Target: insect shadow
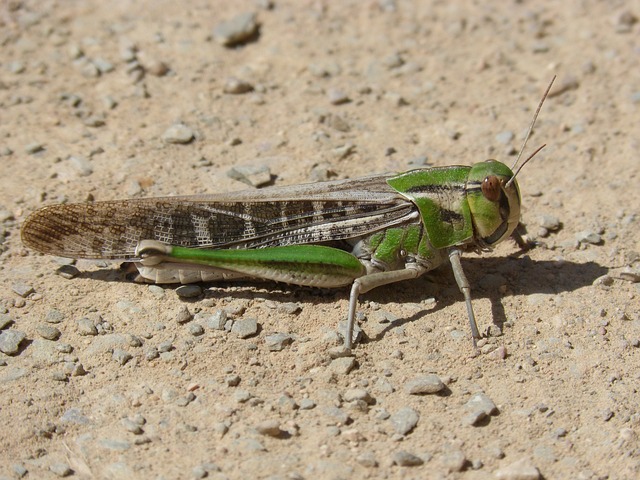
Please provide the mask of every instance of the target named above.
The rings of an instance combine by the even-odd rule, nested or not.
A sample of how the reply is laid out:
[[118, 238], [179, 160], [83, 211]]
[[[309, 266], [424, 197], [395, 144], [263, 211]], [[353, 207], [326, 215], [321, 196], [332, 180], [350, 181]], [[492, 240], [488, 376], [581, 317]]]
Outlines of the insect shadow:
[[[592, 284], [594, 280], [607, 272], [607, 268], [594, 262], [580, 263], [561, 261], [533, 260], [527, 255], [519, 258], [515, 256], [498, 258], [468, 257], [464, 259], [465, 271], [472, 286], [472, 298], [476, 300], [484, 298], [489, 299], [491, 304], [491, 319], [500, 329], [506, 320], [506, 314], [501, 299], [509, 295], [554, 294], [575, 290]], [[436, 298], [435, 307], [392, 321], [374, 337], [367, 339], [375, 341], [381, 339], [389, 331], [439, 311], [464, 300], [456, 285], [451, 269], [445, 266], [428, 273], [419, 279], [380, 287], [362, 296], [360, 300], [368, 300], [383, 304], [390, 302], [417, 302], [428, 296]], [[237, 299], [252, 300], [263, 298], [282, 303], [296, 301], [314, 304], [326, 304], [334, 302], [337, 297], [348, 297], [349, 288], [337, 289], [322, 289], [286, 285], [251, 279], [245, 281], [219, 282], [205, 284], [216, 288], [204, 292], [205, 299], [219, 297], [219, 291], [229, 290], [227, 295]], [[102, 269], [95, 271], [83, 272], [78, 277], [110, 282], [114, 281], [121, 282], [125, 280], [124, 272], [113, 269]], [[507, 293], [500, 293], [499, 287], [506, 284], [508, 288]], [[201, 297], [193, 299], [180, 299], [184, 302], [198, 302]], [[168, 289], [175, 289], [178, 285], [172, 284], [164, 287]]]
[[[491, 319], [494, 325], [502, 328], [507, 319], [501, 299], [516, 294], [522, 295], [541, 294], [558, 294], [562, 292], [569, 292], [593, 284], [594, 280], [607, 273], [608, 269], [594, 262], [578, 263], [563, 261], [532, 260], [529, 256], [519, 258], [512, 257], [496, 258], [464, 258], [465, 271], [472, 286], [472, 300], [489, 299], [491, 306]], [[438, 297], [435, 306], [427, 312], [423, 311], [394, 321], [370, 340], [379, 340], [389, 331], [447, 308], [456, 303], [464, 301], [461, 294], [458, 290], [451, 269], [442, 268], [437, 271], [437, 276], [432, 276], [430, 280], [436, 280], [436, 284], [446, 288]], [[398, 292], [373, 291], [369, 293], [369, 299], [383, 303], [387, 297], [398, 301]], [[498, 288], [504, 284], [508, 285], [507, 293], [501, 293]], [[415, 289], [408, 290], [406, 295], [412, 295]]]

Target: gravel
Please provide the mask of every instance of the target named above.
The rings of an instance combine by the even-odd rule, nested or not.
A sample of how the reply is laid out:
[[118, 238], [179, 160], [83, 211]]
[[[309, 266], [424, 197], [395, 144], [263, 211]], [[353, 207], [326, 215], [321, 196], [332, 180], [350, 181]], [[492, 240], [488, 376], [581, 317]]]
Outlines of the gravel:
[[15, 323], [12, 317], [9, 315], [5, 313], [1, 313], [0, 316], [0, 330], [5, 329], [5, 328], [13, 323]]
[[77, 330], [79, 335], [86, 336], [93, 336], [98, 335], [98, 331], [94, 321], [88, 318], [82, 318], [77, 321]]
[[405, 393], [406, 392], [413, 395], [428, 394], [432, 394], [437, 393], [443, 390], [445, 386], [441, 379], [437, 375], [431, 374], [426, 375], [415, 378], [407, 382], [404, 386]]
[[198, 285], [182, 285], [175, 289], [177, 296], [183, 298], [194, 298], [199, 297], [202, 293], [202, 287]]
[[280, 427], [279, 421], [274, 419], [269, 419], [261, 422], [255, 427], [257, 432], [265, 436], [278, 437], [283, 433]]
[[248, 93], [254, 90], [254, 86], [247, 81], [242, 80], [235, 77], [229, 77], [225, 82], [223, 88], [223, 92], [228, 94], [237, 95]]
[[175, 317], [176, 322], [179, 324], [184, 324], [190, 322], [193, 318], [193, 316], [189, 310], [184, 304], [183, 306], [181, 306], [177, 313]]
[[536, 466], [526, 459], [521, 459], [495, 471], [494, 476], [497, 480], [538, 480], [542, 477]]
[[26, 335], [24, 332], [17, 330], [5, 330], [0, 333], [0, 352], [1, 352], [7, 355], [15, 355], [19, 353], [20, 345], [26, 337]]
[[258, 34], [259, 27], [255, 13], [250, 12], [240, 14], [225, 22], [220, 23], [213, 28], [213, 38], [220, 44], [227, 47], [232, 47], [244, 43], [248, 41]]
[[465, 469], [467, 463], [469, 463], [465, 455], [461, 450], [457, 449], [448, 449], [443, 455], [441, 459], [444, 466], [451, 472], [460, 472]]
[[131, 354], [126, 351], [122, 349], [117, 348], [113, 350], [112, 357], [114, 360], [122, 366], [123, 366], [134, 357]]
[[58, 328], [48, 325], [44, 324], [40, 324], [36, 326], [37, 333], [43, 338], [49, 340], [55, 341], [61, 336], [61, 332]]
[[418, 411], [410, 407], [404, 407], [391, 415], [389, 419], [396, 433], [401, 435], [405, 435], [409, 433], [417, 426], [420, 416]]
[[193, 323], [191, 324], [190, 324], [188, 329], [190, 334], [197, 337], [202, 335], [205, 333], [204, 328], [199, 324]]
[[392, 460], [393, 464], [400, 466], [408, 467], [421, 466], [424, 462], [421, 458], [414, 454], [403, 450], [395, 452], [392, 456]]
[[162, 136], [163, 141], [169, 144], [187, 144], [191, 142], [195, 137], [193, 130], [187, 126], [183, 124], [174, 124], [165, 131]]
[[272, 180], [270, 168], [265, 165], [237, 165], [227, 171], [227, 176], [231, 178], [256, 188], [271, 182]]
[[13, 292], [19, 295], [20, 297], [25, 298], [35, 292], [34, 288], [31, 286], [27, 284], [21, 283], [13, 283], [12, 288]]
[[231, 333], [236, 334], [239, 338], [243, 339], [251, 337], [257, 334], [258, 330], [258, 323], [256, 318], [248, 317], [250, 318], [246, 318], [240, 319], [234, 322], [231, 329]]
[[265, 338], [265, 343], [267, 347], [270, 351], [282, 351], [286, 346], [290, 345], [293, 341], [293, 337], [287, 334], [279, 333], [271, 335], [267, 335]]
[[49, 468], [52, 473], [59, 477], [66, 477], [72, 475], [73, 471], [69, 465], [65, 463], [59, 462], [61, 463], [56, 463], [52, 464]]
[[345, 391], [342, 395], [343, 400], [346, 402], [362, 401], [369, 405], [372, 405], [376, 403], [374, 398], [370, 394], [367, 390], [358, 388], [353, 388]]
[[330, 364], [330, 368], [333, 373], [340, 375], [346, 375], [350, 373], [357, 365], [355, 358], [351, 357], [340, 357], [332, 360]]
[[579, 243], [584, 244], [589, 244], [598, 245], [602, 243], [602, 239], [601, 235], [589, 230], [584, 230], [575, 234], [575, 238]]
[[224, 330], [226, 324], [228, 320], [228, 316], [226, 310], [219, 309], [205, 319], [205, 323], [208, 328], [216, 330]]
[[479, 393], [472, 396], [469, 401], [465, 405], [465, 409], [467, 410], [467, 414], [462, 419], [462, 423], [466, 425], [476, 425], [488, 416], [498, 413], [498, 410], [494, 402], [484, 393]]

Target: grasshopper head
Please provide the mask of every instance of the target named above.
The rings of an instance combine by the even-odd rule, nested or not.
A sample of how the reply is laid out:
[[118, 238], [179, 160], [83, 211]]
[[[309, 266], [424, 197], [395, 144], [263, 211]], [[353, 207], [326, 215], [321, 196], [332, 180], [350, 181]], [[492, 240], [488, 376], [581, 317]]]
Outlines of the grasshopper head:
[[512, 171], [505, 165], [493, 159], [473, 165], [470, 171], [466, 187], [476, 240], [483, 246], [491, 247], [510, 236], [519, 223], [521, 199], [517, 182]]

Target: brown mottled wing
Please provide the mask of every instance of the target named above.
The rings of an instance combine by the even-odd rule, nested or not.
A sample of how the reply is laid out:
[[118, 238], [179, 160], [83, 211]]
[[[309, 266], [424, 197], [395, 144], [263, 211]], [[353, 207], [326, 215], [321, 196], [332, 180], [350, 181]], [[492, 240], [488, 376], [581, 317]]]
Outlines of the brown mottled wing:
[[27, 246], [44, 253], [73, 258], [136, 260], [135, 250], [140, 240], [157, 240], [168, 244], [199, 248], [257, 248], [271, 246], [316, 243], [360, 237], [390, 226], [416, 221], [416, 208], [386, 183], [387, 175], [379, 175], [366, 178], [238, 192], [229, 194], [120, 200], [81, 204], [64, 204], [45, 207], [29, 215], [22, 228], [22, 240]]

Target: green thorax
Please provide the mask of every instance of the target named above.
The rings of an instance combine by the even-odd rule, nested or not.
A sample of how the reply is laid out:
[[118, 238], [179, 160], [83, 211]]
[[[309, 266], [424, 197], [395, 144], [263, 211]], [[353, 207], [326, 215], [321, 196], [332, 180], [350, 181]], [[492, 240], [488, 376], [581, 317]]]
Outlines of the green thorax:
[[465, 189], [471, 167], [465, 166], [447, 166], [413, 170], [388, 179], [388, 184], [404, 196], [412, 201], [419, 209], [429, 242], [434, 248], [439, 249], [468, 242], [473, 238], [473, 224]]

